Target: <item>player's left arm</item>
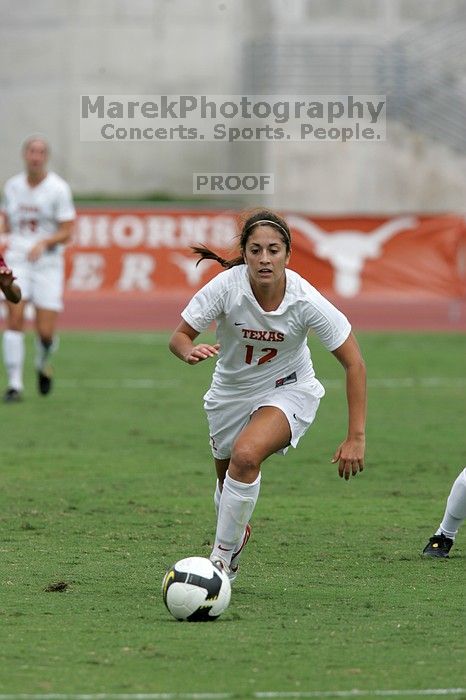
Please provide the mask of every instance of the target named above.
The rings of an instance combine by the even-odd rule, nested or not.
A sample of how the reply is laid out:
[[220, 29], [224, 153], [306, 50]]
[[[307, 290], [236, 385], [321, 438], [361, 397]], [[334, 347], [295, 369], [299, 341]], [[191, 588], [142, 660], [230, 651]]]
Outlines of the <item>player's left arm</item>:
[[69, 221], [60, 222], [56, 232], [52, 235], [37, 242], [29, 252], [28, 256], [29, 260], [34, 261], [38, 259], [43, 254], [49, 250], [53, 249], [57, 244], [65, 244], [71, 239], [74, 223], [74, 219]]
[[332, 459], [333, 464], [338, 462], [339, 475], [347, 480], [353, 475], [364, 469], [366, 406], [367, 402], [366, 393], [366, 370], [364, 361], [356, 339], [351, 332], [345, 342], [332, 353], [344, 367], [346, 375], [346, 391], [348, 407], [348, 431], [346, 439], [339, 445]]

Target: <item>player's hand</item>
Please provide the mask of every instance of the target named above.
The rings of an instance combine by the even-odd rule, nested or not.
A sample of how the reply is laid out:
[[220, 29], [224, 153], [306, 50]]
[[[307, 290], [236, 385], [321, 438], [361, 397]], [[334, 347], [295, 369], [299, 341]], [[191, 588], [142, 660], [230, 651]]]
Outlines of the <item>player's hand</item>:
[[206, 344], [200, 344], [193, 347], [189, 353], [185, 358], [185, 361], [189, 364], [196, 364], [199, 362], [218, 355], [218, 352], [220, 348], [219, 344], [212, 345]]
[[362, 472], [364, 468], [365, 438], [362, 436], [355, 438], [347, 438], [337, 449], [331, 461], [334, 463], [338, 462], [338, 472], [340, 477], [348, 480], [352, 474], [354, 477], [358, 472]]
[[15, 278], [12, 271], [9, 267], [1, 255], [0, 257], [0, 287], [5, 288], [10, 287], [13, 282]]
[[47, 251], [48, 247], [46, 240], [40, 240], [32, 247], [27, 256], [29, 261], [34, 262], [36, 261]]

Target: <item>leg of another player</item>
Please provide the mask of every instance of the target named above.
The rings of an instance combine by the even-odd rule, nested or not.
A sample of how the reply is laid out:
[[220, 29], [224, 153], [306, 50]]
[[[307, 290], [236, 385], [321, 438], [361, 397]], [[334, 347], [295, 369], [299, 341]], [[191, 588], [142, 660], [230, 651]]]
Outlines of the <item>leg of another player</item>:
[[55, 331], [58, 313], [50, 309], [36, 308], [36, 333], [37, 331], [35, 365], [37, 372], [39, 393], [45, 395], [49, 393], [52, 387], [52, 373], [50, 365], [50, 357], [56, 348], [55, 335]]
[[435, 534], [429, 541], [423, 551], [423, 555], [434, 557], [442, 557], [446, 558], [453, 544], [459, 528], [466, 518], [466, 469], [465, 467], [453, 483], [447, 502], [443, 518]]
[[7, 377], [7, 389], [4, 395], [4, 401], [10, 403], [21, 400], [23, 388], [23, 371], [25, 351], [24, 334], [23, 330], [24, 324], [24, 315], [25, 301], [21, 301], [17, 304], [7, 303], [8, 314], [7, 327], [3, 335], [3, 359]]
[[263, 461], [272, 454], [288, 445], [291, 438], [290, 426], [283, 412], [278, 408], [271, 406], [264, 406], [255, 411], [249, 422], [241, 432], [234, 443], [230, 460], [224, 481], [219, 506], [215, 542], [211, 558], [220, 558], [229, 566], [236, 549], [241, 542], [247, 525], [251, 517], [258, 498], [260, 487], [260, 468]]
[[453, 484], [449, 495], [447, 501], [445, 512], [441, 523], [439, 529], [436, 534], [443, 532], [446, 536], [454, 540], [458, 532], [460, 526], [466, 518], [466, 467], [458, 476]]

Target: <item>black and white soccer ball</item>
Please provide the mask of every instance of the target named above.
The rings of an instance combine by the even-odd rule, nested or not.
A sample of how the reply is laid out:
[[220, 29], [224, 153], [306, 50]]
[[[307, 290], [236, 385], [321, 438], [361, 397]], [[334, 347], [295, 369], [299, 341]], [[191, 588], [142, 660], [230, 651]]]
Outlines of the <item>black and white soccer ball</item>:
[[209, 559], [201, 557], [188, 557], [177, 562], [166, 572], [162, 584], [162, 591], [164, 603], [169, 611], [177, 620], [196, 621], [207, 621], [214, 620], [228, 608], [231, 595], [231, 585], [227, 574], [222, 570], [214, 565]]

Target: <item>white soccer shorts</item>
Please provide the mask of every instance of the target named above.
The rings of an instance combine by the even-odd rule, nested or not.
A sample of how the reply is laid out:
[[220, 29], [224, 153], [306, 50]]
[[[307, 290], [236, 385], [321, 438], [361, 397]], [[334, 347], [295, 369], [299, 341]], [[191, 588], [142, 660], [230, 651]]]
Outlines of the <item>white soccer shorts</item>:
[[[273, 406], [279, 408], [285, 415], [290, 426], [291, 434], [290, 445], [295, 448], [301, 438], [314, 421], [321, 398], [324, 393], [323, 388], [317, 380], [312, 390], [295, 385], [286, 385], [273, 389], [266, 393], [243, 397], [234, 397], [230, 394], [222, 394], [217, 390], [206, 392], [204, 406], [208, 420], [211, 446], [213, 457], [219, 459], [228, 459], [231, 455], [233, 443], [241, 431], [246, 425], [255, 411], [262, 406]], [[288, 446], [276, 453], [286, 455]]]

